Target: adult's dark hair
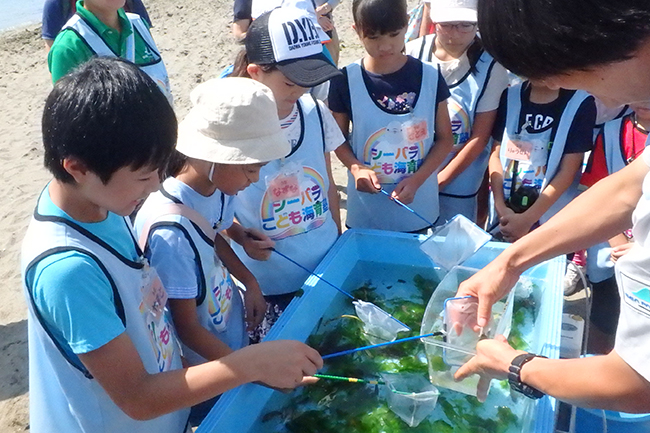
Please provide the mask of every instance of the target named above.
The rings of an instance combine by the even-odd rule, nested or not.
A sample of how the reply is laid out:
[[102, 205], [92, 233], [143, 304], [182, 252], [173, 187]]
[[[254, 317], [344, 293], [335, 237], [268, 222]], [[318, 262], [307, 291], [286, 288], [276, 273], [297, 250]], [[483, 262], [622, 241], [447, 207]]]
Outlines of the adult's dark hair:
[[484, 51], [483, 45], [481, 40], [478, 34], [470, 45], [467, 50], [467, 55], [470, 66], [470, 72], [474, 73], [478, 72], [476, 65]]
[[357, 30], [362, 35], [367, 35], [386, 34], [398, 31], [408, 26], [408, 16], [406, 0], [354, 0], [352, 7], [354, 22]]
[[166, 98], [152, 79], [133, 64], [116, 58], [94, 58], [77, 68], [57, 82], [47, 99], [42, 120], [43, 141], [45, 150], [44, 161], [45, 167], [52, 172], [55, 178], [63, 182], [71, 183], [75, 181], [63, 167], [64, 158], [77, 158], [106, 184], [114, 173], [125, 166], [135, 170], [147, 166], [164, 171], [177, 139], [177, 121], [173, 110]]
[[644, 0], [480, 0], [478, 4], [478, 24], [484, 46], [497, 61], [516, 74], [528, 78], [538, 79], [590, 68], [628, 59], [650, 36], [650, 1]]

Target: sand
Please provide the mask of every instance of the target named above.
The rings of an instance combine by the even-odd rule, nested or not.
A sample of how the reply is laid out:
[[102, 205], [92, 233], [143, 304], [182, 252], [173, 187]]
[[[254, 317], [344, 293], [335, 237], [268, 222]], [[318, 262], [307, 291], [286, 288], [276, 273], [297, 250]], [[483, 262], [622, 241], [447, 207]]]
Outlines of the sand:
[[[40, 36], [40, 25], [0, 33], [0, 196], [3, 200], [0, 209], [0, 342], [0, 432], [20, 432], [29, 430], [28, 415], [28, 382], [26, 305], [23, 297], [19, 266], [20, 244], [38, 195], [50, 177], [42, 166], [42, 152], [40, 122], [44, 101], [52, 87], [46, 61], [47, 54]], [[215, 0], [208, 2], [196, 0], [145, 0], [154, 25], [153, 35], [161, 51], [169, 72], [178, 117], [182, 118], [189, 109], [189, 92], [197, 84], [214, 77], [233, 59], [239, 47], [230, 33], [232, 0]], [[342, 43], [340, 64], [344, 65], [361, 56], [362, 49], [351, 27], [351, 1], [345, 1], [336, 11], [335, 16]], [[345, 169], [336, 161], [334, 165], [336, 182], [340, 191], [345, 192]]]

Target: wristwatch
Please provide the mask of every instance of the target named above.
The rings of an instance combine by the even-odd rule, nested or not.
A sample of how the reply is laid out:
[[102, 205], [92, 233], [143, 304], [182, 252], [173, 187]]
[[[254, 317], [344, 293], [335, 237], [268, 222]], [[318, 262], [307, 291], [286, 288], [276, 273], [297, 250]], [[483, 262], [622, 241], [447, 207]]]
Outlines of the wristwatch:
[[513, 359], [509, 367], [508, 380], [511, 388], [529, 398], [534, 399], [539, 399], [545, 395], [537, 389], [522, 382], [520, 374], [522, 366], [536, 357], [546, 358], [547, 357], [530, 353], [525, 353], [517, 356]]

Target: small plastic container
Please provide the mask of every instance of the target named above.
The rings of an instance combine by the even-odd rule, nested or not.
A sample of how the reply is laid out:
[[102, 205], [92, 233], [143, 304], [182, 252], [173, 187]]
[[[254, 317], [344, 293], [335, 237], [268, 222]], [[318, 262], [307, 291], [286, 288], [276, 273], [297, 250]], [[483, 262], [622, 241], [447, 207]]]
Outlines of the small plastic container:
[[434, 263], [449, 271], [455, 266], [460, 265], [489, 241], [490, 241], [492, 236], [462, 215], [455, 215], [450, 221], [434, 230], [432, 234], [420, 245], [420, 249], [428, 255]]
[[[457, 309], [463, 298], [455, 298], [460, 283], [474, 275], [479, 270], [471, 268], [457, 266], [452, 269], [441, 282], [428, 302], [424, 315], [421, 328], [421, 334], [438, 333], [443, 335], [428, 337], [424, 339], [429, 368], [430, 379], [433, 384], [471, 395], [476, 395], [478, 376], [473, 375], [460, 382], [456, 382], [453, 377], [458, 367], [468, 361], [475, 353], [476, 345], [482, 336], [466, 325], [460, 334], [454, 329], [447, 329], [445, 313], [445, 306], [454, 303]], [[492, 312], [492, 318], [482, 332], [485, 337], [492, 338], [500, 334], [508, 337], [512, 321], [514, 289], [504, 298], [493, 305]], [[472, 302], [471, 298], [464, 298], [466, 306]]]
[[423, 420], [433, 412], [436, 407], [439, 394], [438, 389], [429, 382], [426, 378], [418, 374], [401, 373], [397, 374], [387, 373], [382, 373], [382, 378], [386, 384], [384, 392], [389, 408], [405, 422], [411, 427], [415, 427], [420, 424]]

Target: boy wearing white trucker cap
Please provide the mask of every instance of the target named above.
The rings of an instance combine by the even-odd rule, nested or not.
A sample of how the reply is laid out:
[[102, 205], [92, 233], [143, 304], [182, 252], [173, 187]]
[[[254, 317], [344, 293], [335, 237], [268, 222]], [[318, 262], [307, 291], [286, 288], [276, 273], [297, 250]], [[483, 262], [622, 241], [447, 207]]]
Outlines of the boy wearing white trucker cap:
[[[220, 358], [248, 344], [245, 320], [250, 331], [262, 320], [266, 306], [256, 279], [237, 257], [219, 232], [229, 227], [232, 222], [231, 197], [258, 180], [260, 170], [268, 161], [282, 157], [290, 152], [290, 147], [280, 128], [272, 92], [262, 84], [243, 78], [212, 79], [199, 85], [191, 94], [193, 108], [180, 124], [176, 152], [168, 169], [169, 175], [158, 191], [150, 196], [137, 214], [135, 225], [144, 252], [158, 272], [169, 297], [169, 307], [183, 347], [184, 355], [192, 366]], [[212, 400], [193, 408], [191, 424], [198, 424], [213, 404]], [[246, 287], [242, 291], [230, 277], [230, 272]]]
[[253, 336], [253, 340], [261, 340], [310, 274], [268, 249], [273, 247], [279, 252], [300, 262], [303, 267], [313, 270], [336, 240], [340, 231], [340, 222], [338, 196], [331, 174], [329, 154], [343, 143], [344, 139], [328, 109], [320, 102], [305, 93], [309, 88], [322, 83], [340, 73], [323, 55], [313, 22], [303, 10], [283, 7], [262, 15], [250, 25], [245, 41], [245, 50], [239, 57], [235, 65], [235, 74], [249, 77], [266, 85], [272, 90], [276, 100], [278, 115], [287, 139], [291, 145], [291, 152], [285, 157], [271, 162], [262, 168], [259, 181], [236, 197], [236, 216], [239, 224], [235, 224], [227, 231], [236, 244], [232, 246], [241, 259], [257, 278], [268, 305], [267, 317]]

